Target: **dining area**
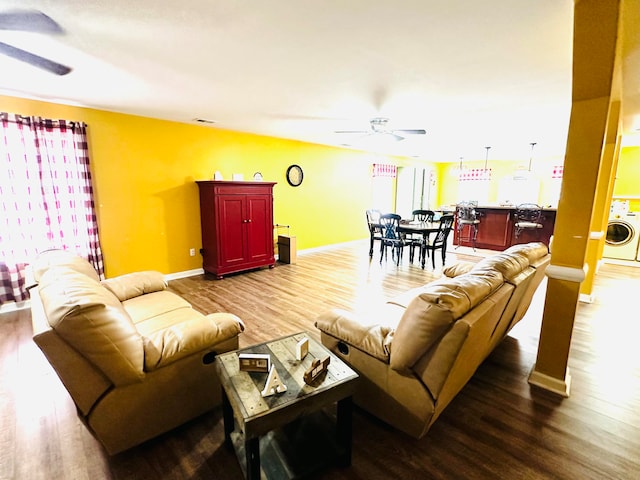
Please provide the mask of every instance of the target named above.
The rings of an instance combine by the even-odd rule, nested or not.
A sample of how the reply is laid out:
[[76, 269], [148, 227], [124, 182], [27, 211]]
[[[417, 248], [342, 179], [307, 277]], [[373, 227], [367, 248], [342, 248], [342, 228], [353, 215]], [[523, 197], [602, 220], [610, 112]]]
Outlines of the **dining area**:
[[444, 267], [446, 258], [448, 239], [454, 225], [454, 215], [450, 213], [430, 210], [413, 210], [411, 218], [402, 218], [398, 213], [384, 213], [374, 209], [370, 209], [365, 211], [370, 237], [369, 257], [373, 258], [376, 244], [379, 244], [380, 262], [388, 260], [390, 250], [392, 259], [398, 266], [403, 259], [405, 250], [408, 250], [409, 262], [413, 263], [416, 259], [416, 250], [418, 254], [417, 260], [424, 269], [430, 256], [432, 268], [436, 269], [436, 257], [437, 251]]

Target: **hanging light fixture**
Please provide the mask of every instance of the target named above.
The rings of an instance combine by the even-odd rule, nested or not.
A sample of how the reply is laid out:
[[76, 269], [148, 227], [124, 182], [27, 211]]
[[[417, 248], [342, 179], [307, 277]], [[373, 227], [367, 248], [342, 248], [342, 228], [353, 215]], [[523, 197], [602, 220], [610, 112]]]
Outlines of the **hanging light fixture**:
[[481, 177], [484, 180], [490, 180], [490, 169], [488, 169], [488, 161], [489, 151], [491, 148], [491, 146], [486, 146], [485, 149], [486, 149], [485, 162]]
[[528, 170], [530, 173], [532, 168], [533, 152], [534, 148], [536, 144], [536, 142], [532, 142], [531, 144], [530, 142], [531, 147], [531, 151]]

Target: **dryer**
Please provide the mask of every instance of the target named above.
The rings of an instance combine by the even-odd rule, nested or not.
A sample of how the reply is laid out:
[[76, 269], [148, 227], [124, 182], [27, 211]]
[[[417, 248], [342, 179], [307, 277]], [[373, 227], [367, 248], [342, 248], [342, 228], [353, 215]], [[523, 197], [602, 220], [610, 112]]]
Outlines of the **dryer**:
[[611, 215], [608, 223], [605, 244], [603, 253], [603, 257], [624, 260], [635, 260], [639, 258], [638, 250], [640, 234], [640, 213], [629, 212], [621, 214], [616, 213]]

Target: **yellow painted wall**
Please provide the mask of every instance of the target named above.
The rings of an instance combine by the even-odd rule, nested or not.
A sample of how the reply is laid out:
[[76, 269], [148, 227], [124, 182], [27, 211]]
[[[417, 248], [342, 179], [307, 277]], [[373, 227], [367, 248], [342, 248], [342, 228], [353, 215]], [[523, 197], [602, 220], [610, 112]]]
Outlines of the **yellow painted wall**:
[[613, 197], [629, 197], [630, 210], [640, 212], [640, 147], [635, 147], [628, 147], [622, 148], [615, 178]]
[[[245, 180], [251, 180], [255, 171], [260, 171], [265, 181], [279, 182], [274, 189], [274, 223], [292, 225], [291, 234], [297, 237], [298, 249], [306, 249], [360, 239], [368, 237], [364, 213], [371, 199], [370, 163], [380, 162], [380, 157], [360, 152], [268, 137], [222, 130], [205, 126], [185, 124], [117, 113], [10, 97], [0, 96], [0, 111], [87, 122], [94, 189], [101, 242], [108, 277], [139, 270], [154, 269], [167, 274], [202, 268], [201, 256], [189, 257], [189, 248], [201, 249], [201, 234], [197, 180], [211, 179], [217, 169], [225, 179], [231, 179], [233, 173], [243, 173]], [[295, 189], [287, 184], [285, 174], [287, 167], [293, 163], [301, 165], [304, 171], [304, 182]], [[403, 158], [387, 157], [388, 163], [401, 164]]]

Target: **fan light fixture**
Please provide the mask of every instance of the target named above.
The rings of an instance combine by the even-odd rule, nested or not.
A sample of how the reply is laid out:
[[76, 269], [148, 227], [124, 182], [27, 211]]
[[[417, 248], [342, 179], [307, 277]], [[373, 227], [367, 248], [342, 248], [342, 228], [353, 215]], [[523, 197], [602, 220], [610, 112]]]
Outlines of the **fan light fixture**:
[[405, 139], [405, 135], [422, 135], [426, 134], [426, 130], [420, 129], [391, 129], [388, 127], [389, 119], [384, 117], [376, 117], [369, 120], [370, 130], [346, 131], [337, 131], [334, 133], [343, 134], [359, 134], [370, 140], [373, 139], [381, 144], [387, 144], [390, 138], [397, 142]]
[[[19, 10], [8, 12], [0, 12], [0, 31], [18, 31], [29, 32], [52, 35], [59, 35], [64, 33], [63, 29], [52, 19], [40, 11], [34, 10]], [[4, 55], [57, 75], [62, 76], [69, 73], [73, 70], [67, 66], [6, 43], [0, 41], [0, 54]]]

